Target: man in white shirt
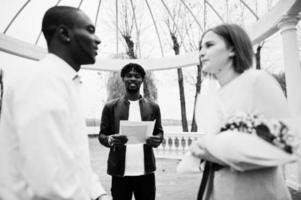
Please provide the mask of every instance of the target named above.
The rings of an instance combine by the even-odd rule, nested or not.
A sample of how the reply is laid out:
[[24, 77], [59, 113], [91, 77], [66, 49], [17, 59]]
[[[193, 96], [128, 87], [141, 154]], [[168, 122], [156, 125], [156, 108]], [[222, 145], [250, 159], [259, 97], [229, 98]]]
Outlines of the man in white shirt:
[[45, 14], [42, 23], [42, 30], [47, 42], [49, 54], [33, 66], [25, 69], [29, 73], [24, 73], [16, 79], [4, 84], [4, 91], [2, 113], [0, 124], [0, 200], [89, 200], [93, 199], [102, 200], [110, 199], [91, 167], [89, 154], [88, 141], [85, 128], [85, 124], [79, 90], [80, 82], [78, 72], [82, 64], [94, 64], [97, 53], [97, 47], [101, 42], [95, 34], [95, 28], [88, 16], [78, 9], [65, 6], [51, 7]]
[[[133, 193], [136, 200], [154, 200], [156, 192], [155, 177], [155, 172], [156, 168], [155, 159], [153, 151], [153, 147], [156, 147], [160, 145], [163, 139], [163, 129], [161, 123], [161, 116], [158, 104], [148, 99], [144, 98], [140, 95], [140, 88], [145, 76], [145, 71], [139, 64], [133, 63], [129, 63], [122, 68], [121, 75], [126, 91], [125, 95], [121, 97], [108, 102], [104, 107], [102, 113], [99, 140], [102, 145], [110, 148], [110, 151], [108, 159], [108, 166], [107, 170], [108, 174], [112, 176], [112, 182], [111, 189], [113, 200], [131, 200]], [[147, 138], [145, 143], [131, 144], [126, 143], [128, 139], [125, 135], [119, 134], [119, 128], [120, 120], [139, 121], [155, 121], [154, 129], [152, 135]]]

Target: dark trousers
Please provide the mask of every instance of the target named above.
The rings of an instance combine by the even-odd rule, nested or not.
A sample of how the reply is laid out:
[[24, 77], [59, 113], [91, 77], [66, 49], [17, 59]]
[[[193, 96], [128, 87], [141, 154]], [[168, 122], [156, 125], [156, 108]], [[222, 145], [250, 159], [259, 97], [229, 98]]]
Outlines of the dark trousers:
[[112, 182], [111, 191], [113, 199], [114, 200], [130, 200], [132, 199], [132, 195], [134, 194], [135, 200], [155, 200], [156, 187], [155, 184], [155, 177], [154, 173], [149, 174], [140, 176], [130, 176], [120, 177], [112, 176]]

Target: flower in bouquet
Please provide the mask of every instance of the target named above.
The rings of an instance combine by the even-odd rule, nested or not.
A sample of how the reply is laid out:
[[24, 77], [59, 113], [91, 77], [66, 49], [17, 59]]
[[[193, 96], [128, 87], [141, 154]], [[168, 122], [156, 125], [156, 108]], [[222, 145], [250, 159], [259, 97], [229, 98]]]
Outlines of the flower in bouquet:
[[221, 127], [221, 132], [224, 131], [231, 130], [249, 134], [255, 134], [266, 141], [281, 149], [290, 154], [295, 152], [299, 144], [299, 139], [294, 133], [294, 132], [284, 121], [272, 119], [267, 119], [262, 115], [258, 114], [244, 113], [237, 113], [232, 115], [227, 119], [225, 124]]

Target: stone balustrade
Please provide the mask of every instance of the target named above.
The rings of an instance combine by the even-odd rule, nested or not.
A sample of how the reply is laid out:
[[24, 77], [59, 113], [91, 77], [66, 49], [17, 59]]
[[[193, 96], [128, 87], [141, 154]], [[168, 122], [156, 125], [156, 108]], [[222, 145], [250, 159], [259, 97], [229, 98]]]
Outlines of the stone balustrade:
[[[158, 147], [153, 149], [157, 158], [163, 158], [180, 159], [185, 153], [188, 150], [191, 143], [203, 134], [204, 133], [188, 132], [166, 132], [168, 133], [164, 133], [164, 138], [162, 144]], [[99, 127], [94, 126], [96, 127], [88, 127], [88, 135], [91, 136], [96, 136], [98, 135]]]
[[193, 141], [198, 139], [198, 137], [204, 133], [181, 132], [179, 133], [164, 133], [164, 138], [162, 144], [158, 147], [154, 149], [157, 158], [165, 158], [180, 159], [187, 151], [192, 142]]

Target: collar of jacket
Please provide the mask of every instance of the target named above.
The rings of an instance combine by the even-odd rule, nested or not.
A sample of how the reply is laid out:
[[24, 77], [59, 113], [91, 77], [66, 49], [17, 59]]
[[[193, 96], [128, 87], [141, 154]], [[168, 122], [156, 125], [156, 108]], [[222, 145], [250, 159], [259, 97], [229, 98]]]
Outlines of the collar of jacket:
[[[130, 102], [127, 96], [125, 95], [124, 94], [121, 98], [125, 103], [130, 104]], [[139, 95], [139, 98], [138, 99], [140, 103], [144, 98], [143, 99], [142, 95]]]

